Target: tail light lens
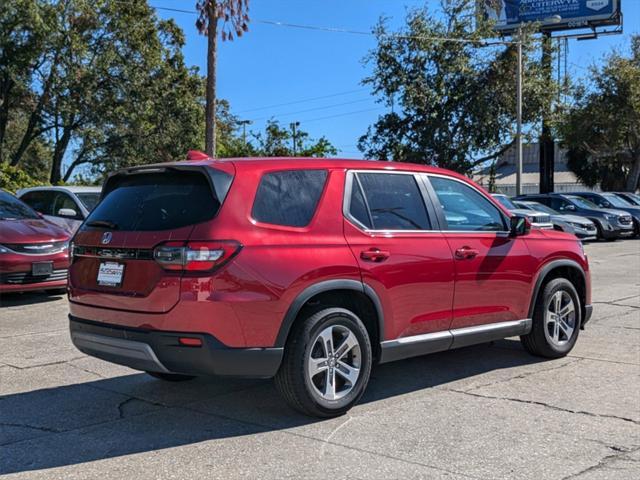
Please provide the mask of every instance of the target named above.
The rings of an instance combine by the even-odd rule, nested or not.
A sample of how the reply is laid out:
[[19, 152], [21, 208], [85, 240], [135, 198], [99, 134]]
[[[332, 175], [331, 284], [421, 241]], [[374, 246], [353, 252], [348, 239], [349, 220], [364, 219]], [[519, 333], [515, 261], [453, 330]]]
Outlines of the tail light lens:
[[222, 241], [194, 242], [182, 243], [184, 242], [169, 242], [159, 246], [154, 249], [154, 259], [158, 263], [166, 270], [197, 272], [211, 271], [223, 265], [239, 252], [242, 246], [239, 242], [230, 240]]

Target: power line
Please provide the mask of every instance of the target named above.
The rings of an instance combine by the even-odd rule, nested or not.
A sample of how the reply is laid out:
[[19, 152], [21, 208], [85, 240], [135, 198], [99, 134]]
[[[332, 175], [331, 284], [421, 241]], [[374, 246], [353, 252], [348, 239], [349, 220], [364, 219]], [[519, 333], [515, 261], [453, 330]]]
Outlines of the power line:
[[236, 113], [244, 113], [257, 111], [270, 109], [275, 108], [314, 101], [323, 99], [336, 97], [350, 94], [363, 92], [368, 89], [362, 89], [352, 90], [338, 93], [315, 97], [312, 97], [304, 99], [277, 104], [243, 110]]
[[[463, 43], [480, 44], [485, 46], [506, 45], [513, 45], [518, 42], [503, 40], [484, 40], [480, 39], [476, 40], [457, 38], [433, 36], [420, 36], [397, 34], [380, 34], [381, 37], [393, 39], [428, 40], [457, 43]], [[252, 19], [252, 23], [291, 28], [320, 31], [332, 33], [339, 33], [366, 36], [377, 36], [374, 32], [347, 29], [343, 28], [298, 24], [285, 22], [268, 20]], [[194, 10], [179, 9], [168, 7], [161, 7], [149, 5], [151, 8], [179, 13], [196, 14], [200, 14]]]
[[257, 121], [274, 117], [278, 117], [294, 115], [315, 111], [328, 109], [342, 106], [347, 105], [369, 101], [373, 101], [371, 97], [367, 98], [347, 102], [343, 102], [335, 104], [324, 106], [311, 108], [297, 111], [293, 112], [290, 112], [268, 116], [253, 118], [252, 121]]
[[329, 119], [347, 116], [356, 114], [361, 113], [374, 111], [379, 110], [385, 107], [377, 107], [374, 108], [359, 110], [333, 115], [315, 118], [303, 120], [300, 121], [300, 123], [309, 123]]

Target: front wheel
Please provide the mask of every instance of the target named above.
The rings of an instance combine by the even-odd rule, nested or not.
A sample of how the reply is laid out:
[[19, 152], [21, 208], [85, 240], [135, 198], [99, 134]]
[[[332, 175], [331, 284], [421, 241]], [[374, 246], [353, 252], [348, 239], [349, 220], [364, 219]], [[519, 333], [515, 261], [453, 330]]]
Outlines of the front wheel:
[[372, 362], [372, 349], [367, 330], [360, 319], [351, 311], [341, 308], [327, 308], [297, 322], [286, 345], [283, 362], [275, 378], [276, 387], [290, 406], [307, 415], [326, 418], [338, 416], [347, 412], [361, 397], [368, 383]]
[[557, 278], [550, 281], [545, 285], [543, 290], [537, 298], [532, 321], [532, 329], [530, 333], [521, 337], [521, 341], [526, 350], [535, 355], [550, 358], [560, 358], [566, 356], [573, 348], [577, 340], [580, 328], [581, 318], [581, 307], [579, 297], [575, 288], [571, 282], [563, 278]]

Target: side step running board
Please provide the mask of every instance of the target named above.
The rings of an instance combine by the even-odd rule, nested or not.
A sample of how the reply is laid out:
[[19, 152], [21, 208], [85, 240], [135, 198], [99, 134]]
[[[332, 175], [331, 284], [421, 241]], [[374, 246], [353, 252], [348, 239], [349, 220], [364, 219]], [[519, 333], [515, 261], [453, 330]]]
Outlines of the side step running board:
[[380, 363], [385, 363], [397, 360], [478, 344], [484, 343], [509, 337], [523, 335], [530, 332], [532, 323], [531, 319], [510, 321], [494, 323], [439, 332], [431, 333], [385, 341], [381, 343], [381, 354]]

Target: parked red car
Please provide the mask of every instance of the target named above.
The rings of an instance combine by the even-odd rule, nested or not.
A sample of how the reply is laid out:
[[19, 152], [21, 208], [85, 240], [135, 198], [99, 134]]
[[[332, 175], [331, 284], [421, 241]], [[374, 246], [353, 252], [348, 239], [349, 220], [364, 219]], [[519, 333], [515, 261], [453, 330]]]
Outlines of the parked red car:
[[34, 290], [62, 290], [66, 288], [69, 259], [68, 245], [70, 236], [61, 228], [44, 218], [24, 203], [5, 191], [0, 190], [0, 293]]
[[[579, 331], [592, 315], [589, 266], [580, 242], [572, 235], [551, 230], [531, 230], [525, 217], [512, 216], [471, 180], [450, 171], [418, 165], [369, 161], [277, 159], [198, 160], [131, 168], [117, 172], [105, 181], [102, 200], [75, 236], [70, 274], [70, 327], [74, 345], [87, 354], [144, 371], [164, 380], [184, 380], [196, 375], [275, 377], [277, 387], [292, 407], [311, 415], [328, 417], [344, 413], [360, 398], [369, 380], [371, 365], [518, 335], [528, 352], [553, 359], [565, 355], [574, 347]], [[452, 194], [464, 196], [464, 202], [448, 202]]]

